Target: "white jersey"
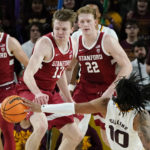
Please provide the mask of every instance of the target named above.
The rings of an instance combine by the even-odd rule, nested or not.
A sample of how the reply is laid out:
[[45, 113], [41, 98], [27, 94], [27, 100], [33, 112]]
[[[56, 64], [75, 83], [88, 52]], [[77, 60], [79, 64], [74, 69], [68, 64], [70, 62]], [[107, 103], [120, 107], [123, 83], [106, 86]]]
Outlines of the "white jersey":
[[107, 107], [107, 112], [105, 120], [105, 124], [107, 137], [108, 140], [111, 148], [113, 150], [143, 150], [143, 146], [137, 132], [133, 129], [133, 122], [136, 115], [136, 114], [135, 110], [132, 110], [128, 112], [128, 113], [123, 116], [116, 104], [111, 100], [110, 100]]
[[[99, 24], [98, 26], [98, 30], [105, 33], [110, 35], [114, 37], [114, 38], [118, 40], [118, 37], [116, 33], [113, 29], [109, 28], [110, 27], [103, 26]], [[72, 34], [72, 36], [73, 38], [78, 39], [78, 38], [82, 33], [82, 31], [80, 29], [78, 30]]]

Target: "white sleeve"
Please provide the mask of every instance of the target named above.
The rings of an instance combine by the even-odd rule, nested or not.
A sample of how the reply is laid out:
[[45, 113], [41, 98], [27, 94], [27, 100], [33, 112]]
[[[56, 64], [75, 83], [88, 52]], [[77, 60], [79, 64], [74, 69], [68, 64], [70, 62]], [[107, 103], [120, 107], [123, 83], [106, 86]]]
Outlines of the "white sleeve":
[[58, 114], [62, 113], [67, 114], [75, 114], [75, 108], [74, 103], [64, 103], [60, 104], [46, 104], [41, 106], [41, 111], [47, 113], [54, 113]]
[[112, 36], [118, 41], [118, 37], [116, 33], [113, 29], [108, 30], [111, 31], [107, 34], [110, 34]]

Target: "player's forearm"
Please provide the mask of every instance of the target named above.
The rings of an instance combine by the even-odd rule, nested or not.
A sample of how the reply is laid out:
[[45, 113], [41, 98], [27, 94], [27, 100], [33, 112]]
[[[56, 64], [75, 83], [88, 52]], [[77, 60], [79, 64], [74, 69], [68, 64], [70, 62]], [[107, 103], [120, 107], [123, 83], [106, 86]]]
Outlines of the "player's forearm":
[[73, 100], [69, 91], [66, 78], [65, 71], [62, 76], [57, 83], [57, 84], [63, 95], [65, 99], [65, 101], [69, 102], [73, 102]]
[[92, 102], [87, 102], [89, 103], [75, 103], [75, 113], [88, 114], [100, 112], [96, 109], [97, 108], [90, 103]]
[[75, 103], [61, 103], [63, 104], [58, 104], [42, 105], [41, 107], [41, 111], [47, 113], [51, 113], [62, 114], [60, 113], [65, 114], [72, 114], [79, 113], [86, 114], [95, 113], [97, 112], [94, 106], [93, 108], [89, 103], [81, 103], [75, 104], [77, 103], [73, 104]]
[[27, 86], [34, 95], [41, 93], [40, 89], [37, 87], [34, 77], [32, 75], [25, 71], [23, 78], [24, 81]]
[[127, 61], [127, 63], [125, 63], [122, 67], [121, 65], [120, 70], [117, 76], [116, 81], [122, 77], [129, 77], [130, 73], [131, 75], [132, 69], [132, 64], [131, 63]]

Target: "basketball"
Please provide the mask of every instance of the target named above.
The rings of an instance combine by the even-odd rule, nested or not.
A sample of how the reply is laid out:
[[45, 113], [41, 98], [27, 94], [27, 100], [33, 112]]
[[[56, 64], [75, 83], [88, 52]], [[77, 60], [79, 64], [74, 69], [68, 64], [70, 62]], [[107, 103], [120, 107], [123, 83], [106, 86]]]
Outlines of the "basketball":
[[1, 105], [1, 113], [4, 119], [9, 122], [12, 123], [17, 123], [25, 119], [26, 117], [27, 112], [24, 112], [25, 109], [27, 109], [27, 107], [21, 103], [23, 102], [21, 97], [20, 97], [16, 95], [11, 95], [13, 96], [6, 97], [3, 101]]

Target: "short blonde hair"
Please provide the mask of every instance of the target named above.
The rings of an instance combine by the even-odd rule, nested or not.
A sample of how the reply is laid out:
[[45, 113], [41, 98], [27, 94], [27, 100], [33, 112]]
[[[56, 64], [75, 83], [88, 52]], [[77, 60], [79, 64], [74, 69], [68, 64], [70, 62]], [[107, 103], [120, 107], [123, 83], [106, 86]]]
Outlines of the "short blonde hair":
[[80, 7], [82, 8], [78, 9], [77, 14], [78, 16], [83, 13], [86, 14], [92, 14], [94, 17], [94, 19], [98, 18], [96, 16], [96, 10], [88, 6], [83, 6], [85, 7]]
[[54, 23], [54, 19], [55, 21], [56, 19], [60, 21], [69, 21], [71, 23], [71, 27], [73, 27], [76, 20], [77, 15], [74, 11], [67, 9], [63, 9], [55, 11], [54, 15], [53, 13], [52, 25]]

